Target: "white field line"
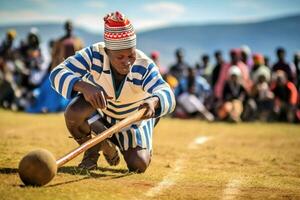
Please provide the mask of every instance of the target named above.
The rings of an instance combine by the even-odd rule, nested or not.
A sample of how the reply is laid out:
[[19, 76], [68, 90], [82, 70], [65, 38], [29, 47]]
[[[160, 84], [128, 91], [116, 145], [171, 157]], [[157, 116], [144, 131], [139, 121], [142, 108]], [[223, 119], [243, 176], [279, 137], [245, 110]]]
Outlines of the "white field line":
[[184, 161], [183, 159], [178, 159], [175, 163], [175, 168], [164, 177], [162, 181], [157, 184], [156, 186], [151, 188], [147, 191], [146, 196], [151, 197], [153, 197], [157, 195], [163, 190], [168, 188], [175, 184], [179, 177], [181, 169], [182, 169]]
[[234, 180], [230, 180], [227, 184], [226, 187], [223, 192], [223, 195], [222, 200], [231, 200], [236, 198], [240, 191], [239, 186], [240, 188], [241, 181], [238, 179], [232, 179]]
[[197, 137], [193, 142], [189, 144], [188, 149], [197, 149], [198, 145], [204, 144], [206, 142], [212, 138], [205, 136], [199, 136], [201, 137]]
[[[163, 179], [161, 182], [160, 182], [155, 186], [151, 188], [146, 192], [146, 196], [150, 197], [154, 197], [158, 195], [159, 195], [159, 193], [175, 184], [177, 180], [178, 180], [181, 173], [180, 173], [182, 169], [186, 159], [180, 158], [177, 160], [176, 160], [174, 169], [169, 172]], [[205, 136], [199, 136], [201, 137], [197, 137], [188, 147], [188, 149], [196, 149], [198, 145], [204, 144], [204, 143], [210, 139], [211, 138], [209, 138]]]

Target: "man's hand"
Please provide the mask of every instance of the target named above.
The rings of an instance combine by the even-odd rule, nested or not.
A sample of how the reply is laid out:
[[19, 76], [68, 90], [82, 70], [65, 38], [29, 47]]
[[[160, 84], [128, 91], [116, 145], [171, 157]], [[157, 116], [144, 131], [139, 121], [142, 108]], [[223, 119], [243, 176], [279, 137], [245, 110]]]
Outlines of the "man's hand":
[[146, 119], [153, 118], [155, 115], [155, 109], [159, 107], [159, 98], [155, 96], [145, 100], [140, 106], [139, 109], [146, 108], [146, 111], [142, 119]]
[[74, 88], [75, 91], [78, 91], [82, 93], [86, 101], [90, 103], [95, 109], [99, 109], [98, 108], [102, 109], [106, 108], [107, 104], [107, 99], [111, 99], [113, 98], [109, 96], [102, 90], [104, 89], [95, 86], [91, 84], [82, 81], [78, 81], [80, 82], [75, 83]]

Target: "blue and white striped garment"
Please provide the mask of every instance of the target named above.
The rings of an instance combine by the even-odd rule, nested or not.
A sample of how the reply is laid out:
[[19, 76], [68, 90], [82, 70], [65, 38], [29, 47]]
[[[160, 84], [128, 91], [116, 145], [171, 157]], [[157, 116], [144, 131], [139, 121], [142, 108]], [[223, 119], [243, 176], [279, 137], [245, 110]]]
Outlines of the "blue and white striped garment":
[[[107, 109], [98, 110], [99, 114], [107, 120], [112, 125], [136, 112], [143, 100], [152, 96], [157, 96], [160, 101], [160, 109], [157, 109], [155, 116], [157, 118], [172, 112], [176, 105], [174, 95], [168, 84], [162, 78], [157, 67], [152, 60], [139, 50], [136, 50], [136, 60], [127, 75], [120, 93], [116, 93], [110, 69], [110, 61], [104, 50], [104, 43], [97, 43], [89, 47], [83, 49], [67, 59], [62, 63], [52, 70], [50, 77], [52, 87], [65, 98], [70, 99], [78, 95], [72, 88], [77, 81], [82, 80], [97, 86], [102, 87], [109, 96], [114, 98], [108, 101]], [[120, 133], [116, 134], [121, 150], [126, 150], [130, 147], [134, 147], [138, 146], [152, 150], [152, 136], [155, 119], [147, 119], [123, 129]]]

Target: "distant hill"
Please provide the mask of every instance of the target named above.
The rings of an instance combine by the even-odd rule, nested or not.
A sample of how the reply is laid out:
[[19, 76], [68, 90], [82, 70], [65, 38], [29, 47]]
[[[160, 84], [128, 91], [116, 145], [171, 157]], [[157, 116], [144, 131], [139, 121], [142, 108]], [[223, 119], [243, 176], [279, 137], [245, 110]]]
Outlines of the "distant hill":
[[[148, 53], [155, 49], [161, 52], [161, 60], [164, 65], [168, 65], [173, 62], [174, 58], [173, 54], [176, 48], [181, 47], [185, 49], [187, 57], [186, 59], [190, 64], [194, 64], [199, 58], [201, 54], [206, 53], [212, 54], [217, 49], [223, 50], [224, 54], [230, 49], [234, 47], [239, 47], [245, 44], [249, 46], [255, 52], [261, 52], [274, 58], [274, 51], [276, 47], [281, 46], [287, 48], [290, 57], [293, 52], [300, 49], [300, 15], [286, 17], [253, 23], [225, 24], [197, 25], [176, 26], [158, 29], [142, 32], [138, 34], [138, 47]], [[7, 29], [12, 27], [16, 29], [18, 33], [18, 38], [25, 38], [31, 26], [38, 27], [43, 44], [43, 49], [46, 49], [46, 45], [49, 40], [57, 38], [63, 34], [63, 28], [62, 24], [33, 24], [31, 25], [22, 25], [0, 26], [0, 38], [3, 38]], [[84, 40], [85, 44], [88, 45], [102, 40], [103, 35], [91, 33], [80, 28], [76, 28], [75, 33]]]
[[193, 64], [197, 60], [199, 60], [200, 54], [207, 52], [207, 53], [212, 54], [217, 49], [223, 50], [224, 53], [233, 47], [239, 47], [242, 45], [247, 44], [255, 52], [261, 52], [273, 57], [274, 53], [274, 49], [280, 45], [286, 48], [290, 54], [297, 50], [300, 50], [300, 15], [287, 17], [254, 23], [232, 24], [197, 25], [189, 26], [183, 26], [164, 28], [146, 32], [140, 34], [138, 43], [146, 52], [150, 52], [154, 48], [161, 52], [165, 59], [163, 63], [169, 63], [174, 59], [173, 53], [175, 48], [182, 47], [186, 50], [187, 58], [186, 60]]

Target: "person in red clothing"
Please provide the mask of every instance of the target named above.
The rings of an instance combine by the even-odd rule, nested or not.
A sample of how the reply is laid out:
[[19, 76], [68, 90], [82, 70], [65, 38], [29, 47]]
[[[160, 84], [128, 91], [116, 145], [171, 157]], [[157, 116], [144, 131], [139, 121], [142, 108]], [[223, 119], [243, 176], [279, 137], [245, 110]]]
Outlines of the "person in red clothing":
[[223, 66], [220, 71], [220, 76], [219, 74], [218, 80], [214, 88], [214, 94], [216, 98], [221, 99], [222, 99], [223, 89], [226, 82], [230, 76], [227, 75], [229, 75], [229, 71], [232, 66], [236, 66], [240, 69], [241, 73], [241, 80], [240, 80], [244, 86], [247, 92], [248, 91], [249, 91], [252, 85], [252, 82], [249, 75], [250, 74], [249, 71], [248, 67], [241, 61], [241, 50], [239, 49], [232, 49], [230, 52], [230, 57], [231, 61]]
[[288, 80], [287, 75], [284, 71], [280, 70], [276, 71], [275, 76], [274, 75], [275, 80], [271, 86], [272, 91], [274, 94], [275, 98], [274, 107], [273, 111], [277, 120], [286, 120], [289, 122], [294, 122], [297, 103], [298, 92], [295, 86], [292, 82]]
[[244, 110], [243, 102], [246, 100], [247, 94], [242, 82], [241, 81], [242, 73], [239, 67], [237, 66], [232, 66], [229, 71], [229, 78], [225, 83], [223, 91], [222, 100], [222, 104], [219, 108], [218, 111], [218, 115], [219, 119], [223, 120], [227, 120], [233, 122], [237, 122], [241, 121], [241, 116]]

